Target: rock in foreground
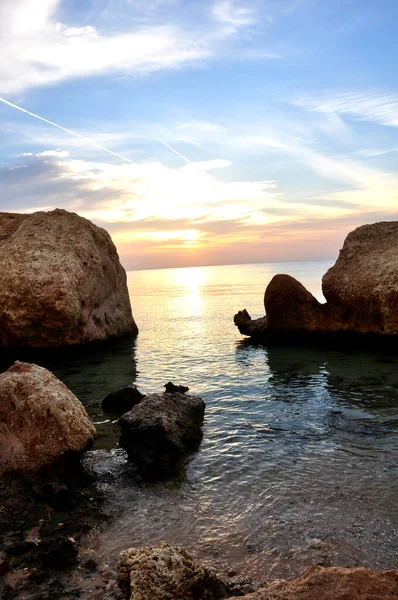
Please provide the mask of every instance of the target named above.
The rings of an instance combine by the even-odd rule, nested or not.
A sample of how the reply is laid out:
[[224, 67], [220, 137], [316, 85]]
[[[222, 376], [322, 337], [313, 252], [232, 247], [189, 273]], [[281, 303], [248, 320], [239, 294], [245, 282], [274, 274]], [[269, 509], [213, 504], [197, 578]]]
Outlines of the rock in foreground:
[[181, 547], [171, 547], [165, 542], [160, 542], [157, 546], [150, 548], [136, 549], [132, 548], [121, 552], [118, 565], [118, 584], [124, 595], [132, 600], [218, 600], [227, 596], [227, 590], [222, 581], [196, 561]]
[[178, 468], [182, 458], [189, 452], [197, 449], [203, 436], [201, 428], [204, 416], [205, 404], [201, 398], [178, 392], [173, 394], [167, 393], [150, 395], [143, 398], [139, 404], [119, 419], [121, 431], [120, 445], [126, 450], [130, 459], [135, 462], [145, 477], [157, 478], [173, 474]]
[[313, 566], [308, 569], [301, 578], [290, 580], [279, 580], [271, 582], [265, 587], [257, 592], [245, 596], [245, 600], [396, 600], [398, 596], [398, 570], [379, 572], [373, 571], [363, 568], [346, 568], [332, 567], [326, 568], [318, 566]]
[[0, 474], [18, 470], [35, 470], [55, 462], [65, 455], [78, 454], [91, 444], [95, 436], [95, 429], [83, 406], [70, 390], [49, 371], [34, 364], [16, 362], [10, 369], [0, 375]]
[[241, 333], [255, 338], [267, 340], [289, 338], [289, 334], [296, 338], [304, 334], [317, 335], [334, 334], [353, 336], [368, 334], [379, 339], [398, 335], [398, 222], [383, 222], [359, 227], [348, 235], [336, 263], [325, 275], [322, 282], [323, 292], [327, 302], [321, 305], [297, 280], [287, 275], [277, 275], [270, 282], [266, 290], [264, 301], [266, 316], [253, 321], [245, 310], [236, 314], [233, 320]]
[[137, 333], [137, 327], [133, 319], [126, 281], [126, 274], [120, 263], [116, 249], [108, 233], [87, 220], [73, 213], [58, 209], [50, 212], [39, 212], [28, 215], [0, 213], [0, 346], [7, 348], [29, 348], [52, 347], [79, 344]]

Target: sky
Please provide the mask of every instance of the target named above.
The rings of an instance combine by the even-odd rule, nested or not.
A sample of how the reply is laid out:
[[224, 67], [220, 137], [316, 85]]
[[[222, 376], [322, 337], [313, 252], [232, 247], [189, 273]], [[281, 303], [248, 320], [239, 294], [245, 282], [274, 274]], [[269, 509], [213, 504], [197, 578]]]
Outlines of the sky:
[[0, 211], [24, 213], [61, 207], [79, 214], [110, 231], [126, 269], [137, 269], [335, 258], [348, 232], [361, 224], [398, 219], [398, 6], [397, 0], [120, 0], [0, 0]]

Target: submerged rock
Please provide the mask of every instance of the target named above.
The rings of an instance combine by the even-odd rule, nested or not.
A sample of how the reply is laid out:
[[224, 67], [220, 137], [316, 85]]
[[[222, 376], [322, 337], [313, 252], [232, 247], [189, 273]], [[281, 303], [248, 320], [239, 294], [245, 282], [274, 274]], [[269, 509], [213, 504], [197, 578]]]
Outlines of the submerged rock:
[[18, 470], [35, 470], [55, 462], [65, 455], [79, 454], [91, 444], [95, 436], [95, 429], [83, 406], [70, 390], [49, 371], [34, 364], [16, 362], [10, 369], [0, 375], [0, 474]]
[[110, 414], [122, 415], [131, 410], [145, 397], [135, 385], [129, 385], [111, 393], [102, 400], [102, 407], [103, 411]]
[[398, 570], [378, 572], [362, 568], [348, 568], [311, 566], [301, 577], [291, 580], [279, 580], [273, 581], [257, 592], [245, 596], [246, 600], [373, 600], [396, 600], [398, 596]]
[[121, 552], [118, 564], [118, 584], [123, 594], [131, 600], [218, 600], [227, 596], [227, 589], [223, 582], [214, 574], [205, 568], [191, 557], [182, 547], [172, 547], [165, 542], [160, 542], [156, 547], [137, 549], [132, 548]]
[[166, 393], [160, 394], [154, 394], [147, 396], [129, 412], [123, 415], [119, 420], [121, 431], [120, 444], [127, 452], [130, 459], [135, 462], [145, 476], [157, 478], [170, 475], [178, 469], [181, 459], [189, 452], [198, 448], [203, 435], [201, 428], [204, 416], [205, 404], [201, 398], [178, 392], [173, 394]]
[[273, 278], [266, 289], [264, 301], [266, 316], [254, 321], [245, 310], [235, 314], [234, 321], [242, 334], [261, 339], [275, 339], [278, 335], [282, 338], [288, 334], [343, 334], [349, 335], [368, 334], [375, 336], [398, 336], [398, 222], [382, 222], [360, 227], [348, 235], [336, 263], [325, 275], [322, 282], [323, 293], [327, 301], [324, 305], [320, 303], [298, 281], [287, 275], [278, 275]]
[[137, 333], [138, 329], [132, 315], [126, 280], [126, 274], [119, 261], [118, 254], [109, 234], [89, 221], [73, 213], [58, 209], [50, 212], [39, 212], [28, 215], [0, 213], [0, 346], [7, 348], [34, 348], [72, 345]]

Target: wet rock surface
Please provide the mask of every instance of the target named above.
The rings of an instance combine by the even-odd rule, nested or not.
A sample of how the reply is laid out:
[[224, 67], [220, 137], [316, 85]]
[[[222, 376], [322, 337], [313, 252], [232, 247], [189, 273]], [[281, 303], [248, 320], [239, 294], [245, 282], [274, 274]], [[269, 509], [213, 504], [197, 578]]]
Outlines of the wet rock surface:
[[111, 393], [102, 400], [102, 408], [104, 412], [111, 414], [122, 415], [133, 409], [146, 396], [134, 385], [130, 385]]
[[154, 394], [147, 396], [135, 407], [119, 419], [119, 424], [121, 431], [120, 444], [127, 452], [130, 459], [138, 466], [144, 477], [151, 478], [163, 478], [175, 473], [186, 454], [198, 448], [203, 435], [201, 427], [204, 418], [205, 404], [201, 398], [178, 392], [170, 394], [166, 392], [162, 394]]
[[83, 406], [70, 390], [48, 370], [36, 365], [17, 361], [10, 369], [0, 375], [0, 474], [11, 471], [22, 470], [34, 470], [61, 460], [68, 454], [79, 454], [93, 442], [95, 435], [95, 429]]
[[133, 548], [123, 551], [120, 555], [118, 566], [118, 583], [124, 596], [134, 600], [218, 600], [227, 596], [227, 589], [224, 583], [213, 573], [196, 561], [182, 547], [172, 547], [165, 542], [160, 542], [157, 546], [150, 548], [135, 549]]
[[40, 348], [79, 344], [137, 333], [137, 327], [133, 319], [126, 281], [126, 274], [120, 263], [116, 249], [108, 233], [82, 217], [64, 210], [57, 209], [50, 212], [38, 212], [27, 216], [0, 212], [0, 348]]
[[4, 474], [0, 479], [0, 583], [0, 597], [5, 600], [17, 598], [26, 599], [46, 599], [79, 597], [81, 584], [71, 576], [79, 564], [80, 542], [92, 529], [105, 521], [107, 516], [103, 510], [103, 498], [93, 478], [75, 461], [71, 461], [62, 468], [58, 465], [33, 473], [25, 473], [24, 478], [15, 473]]
[[370, 343], [377, 343], [382, 337], [386, 342], [398, 335], [398, 222], [381, 222], [360, 227], [348, 234], [336, 264], [323, 276], [322, 287], [327, 304], [320, 304], [301, 283], [288, 275], [277, 275], [270, 282], [266, 290], [264, 301], [266, 316], [252, 321], [246, 310], [238, 312], [233, 319], [241, 333], [261, 340], [274, 341], [278, 339], [291, 342], [293, 335], [302, 336], [322, 337], [332, 343], [340, 339], [352, 343], [366, 335]]
[[398, 571], [394, 570], [382, 572], [373, 571], [363, 568], [348, 569], [337, 567], [326, 568], [318, 566], [312, 566], [299, 578], [292, 580], [278, 580], [270, 582], [257, 592], [245, 596], [246, 600], [373, 600], [395, 600], [398, 596]]

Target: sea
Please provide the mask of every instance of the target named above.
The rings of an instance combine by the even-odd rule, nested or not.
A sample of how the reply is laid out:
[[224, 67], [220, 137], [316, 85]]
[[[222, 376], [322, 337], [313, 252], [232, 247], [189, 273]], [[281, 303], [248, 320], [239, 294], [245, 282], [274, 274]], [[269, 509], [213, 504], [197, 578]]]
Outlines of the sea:
[[[287, 273], [298, 279], [322, 302], [321, 277], [334, 261], [317, 261], [186, 268], [128, 272], [128, 283], [133, 312], [140, 331], [136, 340], [122, 340], [108, 349], [101, 348], [85, 356], [70, 357], [61, 364], [47, 364], [76, 394], [94, 420], [99, 436], [93, 448], [86, 455], [85, 464], [95, 473], [112, 517], [87, 538], [86, 546], [101, 557], [101, 565], [114, 565], [122, 548], [152, 545], [161, 540], [183, 547], [223, 575], [258, 582], [269, 577], [295, 577], [311, 564], [348, 566], [362, 565], [378, 569], [398, 568], [398, 355], [369, 349], [329, 349], [314, 347], [268, 347], [250, 343], [234, 326], [233, 315], [245, 307], [254, 319], [264, 315], [263, 295], [269, 281], [276, 273]], [[101, 399], [110, 392], [133, 382], [145, 393], [160, 392], [168, 381], [189, 386], [190, 393], [201, 396], [206, 402], [203, 442], [174, 479], [155, 483], [142, 482], [118, 445], [118, 424], [101, 410]]]

